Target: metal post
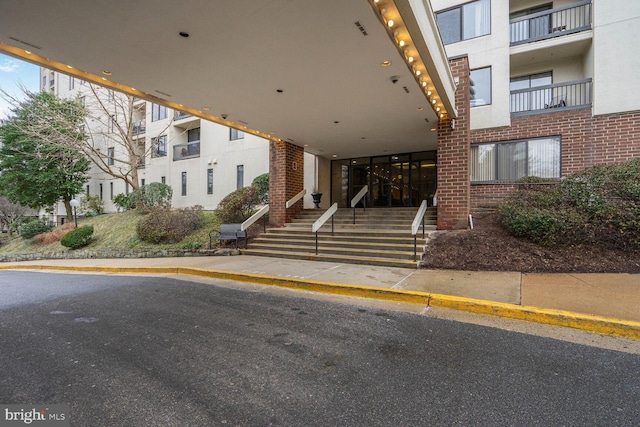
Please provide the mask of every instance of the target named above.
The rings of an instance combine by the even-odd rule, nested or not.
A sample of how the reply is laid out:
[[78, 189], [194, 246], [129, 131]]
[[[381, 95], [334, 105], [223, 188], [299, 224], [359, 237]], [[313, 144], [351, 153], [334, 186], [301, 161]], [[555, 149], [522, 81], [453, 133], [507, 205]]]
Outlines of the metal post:
[[74, 214], [75, 226], [76, 230], [78, 227], [77, 216], [76, 207], [74, 205], [73, 210], [74, 208]]

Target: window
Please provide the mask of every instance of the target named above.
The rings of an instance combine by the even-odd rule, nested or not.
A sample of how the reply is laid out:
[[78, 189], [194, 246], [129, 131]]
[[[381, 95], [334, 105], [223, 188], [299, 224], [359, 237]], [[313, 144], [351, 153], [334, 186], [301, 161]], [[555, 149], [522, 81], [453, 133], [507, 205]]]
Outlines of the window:
[[161, 177], [161, 182], [162, 184], [166, 184], [166, 177], [164, 176]]
[[449, 44], [489, 34], [491, 25], [490, 0], [478, 0], [436, 14], [438, 27], [444, 44]]
[[187, 132], [187, 141], [190, 142], [200, 141], [200, 128], [198, 127], [199, 128], [189, 129]]
[[207, 194], [209, 195], [213, 194], [213, 169], [211, 168], [210, 167], [207, 171]]
[[72, 76], [70, 76], [69, 79], [69, 90], [73, 90], [75, 87], [75, 78]]
[[114, 116], [110, 116], [109, 118], [108, 125], [108, 132], [110, 133], [114, 133], [115, 127], [115, 120]]
[[152, 104], [152, 121], [155, 121], [167, 118], [167, 107], [157, 104], [153, 103], [155, 104]]
[[107, 162], [109, 166], [113, 166], [114, 164], [115, 151], [113, 147], [107, 149]]
[[163, 157], [167, 155], [167, 136], [163, 135], [156, 138], [152, 138], [152, 150], [151, 157], [154, 158], [159, 157]]
[[88, 184], [87, 183], [85, 191], [87, 196], [91, 195], [90, 194], [90, 185]]
[[560, 178], [560, 137], [543, 138], [496, 143], [472, 145], [470, 150], [471, 164], [471, 182], [494, 181], [512, 181], [525, 176], [535, 176], [545, 178]]
[[114, 187], [113, 182], [110, 182], [110, 200], [113, 200], [114, 196]]
[[472, 107], [491, 104], [491, 67], [487, 67], [470, 71], [470, 90], [471, 94], [470, 99], [470, 106]]
[[181, 194], [182, 196], [186, 196], [187, 194], [187, 172], [182, 172], [181, 190]]
[[47, 88], [46, 87], [47, 78], [48, 77], [44, 76], [42, 78], [42, 88], [43, 90]]
[[141, 186], [144, 186], [146, 184], [146, 180], [147, 179], [143, 178], [141, 180]]
[[129, 183], [127, 182], [125, 182], [125, 194], [127, 194], [128, 196], [129, 192]]
[[244, 132], [237, 129], [231, 128], [230, 129], [230, 139], [231, 141], [241, 139], [245, 138], [244, 137]]
[[99, 198], [102, 202], [103, 198], [103, 185], [101, 182], [99, 185]]
[[87, 97], [83, 96], [81, 97], [80, 98], [80, 104], [84, 107], [86, 107], [86, 98]]
[[549, 104], [552, 98], [552, 91], [550, 88], [542, 89], [534, 89], [537, 87], [547, 86], [552, 84], [552, 72], [546, 72], [513, 78], [510, 81], [510, 89], [511, 93], [510, 100], [510, 109], [511, 113], [542, 109]]
[[237, 189], [243, 188], [244, 186], [244, 165], [237, 165]]

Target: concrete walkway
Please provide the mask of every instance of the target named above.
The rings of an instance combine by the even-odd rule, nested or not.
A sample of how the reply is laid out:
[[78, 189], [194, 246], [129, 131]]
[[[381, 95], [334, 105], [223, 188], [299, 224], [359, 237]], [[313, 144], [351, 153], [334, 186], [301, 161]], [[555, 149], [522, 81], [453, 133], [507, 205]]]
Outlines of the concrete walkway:
[[159, 274], [181, 274], [242, 281], [346, 295], [415, 303], [571, 327], [607, 334], [640, 339], [640, 274], [524, 274], [517, 272], [482, 272], [439, 270], [418, 270], [325, 262], [305, 261], [242, 255], [237, 256], [123, 259], [47, 260], [0, 264], [0, 268], [41, 269]]

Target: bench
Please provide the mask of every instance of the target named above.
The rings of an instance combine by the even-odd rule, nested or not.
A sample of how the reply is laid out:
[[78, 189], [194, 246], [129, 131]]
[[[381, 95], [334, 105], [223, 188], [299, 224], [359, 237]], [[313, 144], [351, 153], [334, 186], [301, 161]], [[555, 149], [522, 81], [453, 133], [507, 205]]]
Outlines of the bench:
[[235, 240], [236, 250], [238, 247], [238, 241], [244, 238], [245, 244], [245, 250], [247, 247], [247, 234], [245, 230], [241, 230], [241, 224], [221, 224], [219, 230], [214, 230], [209, 233], [210, 242], [209, 249], [212, 249], [212, 244], [214, 240], [223, 241]]

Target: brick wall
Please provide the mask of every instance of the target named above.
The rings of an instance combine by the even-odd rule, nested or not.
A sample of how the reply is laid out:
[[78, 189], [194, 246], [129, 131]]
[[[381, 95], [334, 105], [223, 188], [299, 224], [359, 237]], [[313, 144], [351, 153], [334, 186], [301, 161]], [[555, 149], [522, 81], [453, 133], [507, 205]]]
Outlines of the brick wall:
[[[640, 156], [640, 112], [620, 113], [593, 117], [591, 108], [553, 112], [512, 118], [510, 127], [505, 127], [475, 130], [470, 133], [470, 143], [498, 142], [519, 139], [557, 136], [561, 136], [561, 176], [565, 176], [593, 165], [604, 163], [616, 163]], [[471, 208], [494, 206], [515, 187], [510, 183], [471, 184]]]
[[303, 148], [286, 142], [274, 142], [270, 142], [269, 177], [269, 219], [272, 224], [279, 225], [283, 225], [300, 212], [303, 208], [303, 203], [302, 199], [296, 203], [293, 207], [286, 209], [286, 202], [300, 192], [304, 186], [304, 153]]
[[463, 57], [450, 60], [450, 64], [454, 77], [460, 79], [455, 94], [455, 102], [458, 114], [453, 130], [449, 120], [441, 120], [438, 125], [438, 145], [437, 149], [438, 211], [437, 225], [438, 229], [448, 229], [466, 227], [470, 206], [469, 159], [469, 106], [470, 98], [468, 57]]

